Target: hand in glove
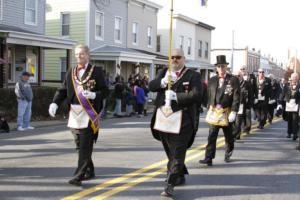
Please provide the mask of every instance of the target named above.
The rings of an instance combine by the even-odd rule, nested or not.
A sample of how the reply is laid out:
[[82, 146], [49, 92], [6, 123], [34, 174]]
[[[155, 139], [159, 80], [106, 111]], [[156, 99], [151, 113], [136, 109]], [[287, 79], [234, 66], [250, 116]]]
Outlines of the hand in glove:
[[168, 71], [167, 71], [164, 78], [161, 80], [161, 87], [163, 88], [167, 87], [168, 82], [168, 78], [170, 74], [171, 74], [171, 81], [174, 82], [176, 81], [177, 77], [176, 73], [172, 71], [171, 72], [171, 73]]
[[95, 99], [96, 97], [96, 93], [95, 92], [87, 91], [89, 90], [84, 90], [82, 93], [83, 96], [88, 99]]
[[277, 110], [278, 110], [282, 109], [282, 105], [280, 104], [279, 104], [276, 109]]
[[254, 102], [254, 104], [257, 104], [258, 103], [258, 99], [255, 99]]
[[51, 103], [49, 107], [49, 111], [48, 109], [49, 114], [51, 117], [55, 117], [56, 112], [58, 108], [58, 105], [55, 103]]
[[238, 114], [234, 111], [231, 111], [229, 115], [228, 120], [230, 123], [234, 122], [236, 118], [236, 114]]
[[273, 100], [269, 100], [268, 104], [269, 102], [269, 104], [273, 104], [277, 101]]
[[176, 92], [175, 92], [172, 90], [166, 90], [165, 93], [166, 100], [173, 100], [177, 101], [177, 96]]

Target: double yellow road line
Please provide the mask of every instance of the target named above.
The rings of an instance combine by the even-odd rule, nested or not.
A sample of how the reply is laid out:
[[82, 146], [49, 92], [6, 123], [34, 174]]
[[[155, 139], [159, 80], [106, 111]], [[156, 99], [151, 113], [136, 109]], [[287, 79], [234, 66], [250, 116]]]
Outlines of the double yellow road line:
[[[76, 200], [87, 196], [93, 193], [101, 191], [111, 186], [122, 183], [123, 184], [112, 189], [102, 193], [90, 199], [93, 200], [102, 200], [135, 186], [161, 174], [167, 171], [166, 167], [168, 160], [166, 159], [161, 161], [157, 162], [145, 167], [124, 175], [107, 181], [93, 187], [63, 198], [62, 200]], [[187, 163], [205, 154], [205, 148], [206, 144], [203, 144], [192, 149], [188, 151], [186, 156], [185, 163]], [[223, 147], [225, 144], [225, 139], [226, 138], [222, 137], [217, 140], [217, 148]], [[259, 129], [255, 128], [251, 130], [251, 133], [255, 132]], [[281, 121], [277, 117], [274, 121], [275, 122]], [[243, 133], [242, 136], [243, 137], [247, 134]], [[154, 171], [152, 170], [157, 169]], [[127, 182], [125, 181], [130, 180]]]

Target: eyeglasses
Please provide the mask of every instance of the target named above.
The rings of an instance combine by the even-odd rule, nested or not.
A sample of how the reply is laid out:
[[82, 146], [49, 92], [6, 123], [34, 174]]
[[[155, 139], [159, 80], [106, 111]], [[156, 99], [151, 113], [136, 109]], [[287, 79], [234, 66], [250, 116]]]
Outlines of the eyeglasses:
[[176, 60], [179, 60], [183, 57], [181, 56], [172, 56], [171, 58], [173, 61], [174, 57]]
[[247, 69], [243, 68], [239, 70], [244, 71]]
[[260, 71], [257, 73], [264, 73], [264, 71]]
[[227, 67], [227, 65], [217, 65], [217, 68], [223, 68]]

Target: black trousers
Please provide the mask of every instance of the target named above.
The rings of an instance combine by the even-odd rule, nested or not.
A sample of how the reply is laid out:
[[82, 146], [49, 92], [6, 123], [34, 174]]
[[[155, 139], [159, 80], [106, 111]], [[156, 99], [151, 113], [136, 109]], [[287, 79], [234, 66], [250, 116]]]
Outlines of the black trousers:
[[[181, 176], [183, 176], [188, 173], [187, 169], [185, 165], [185, 158], [188, 145], [189, 142], [193, 134], [193, 129], [191, 120], [183, 120], [182, 126], [180, 132], [180, 134], [176, 135], [178, 134], [161, 133], [160, 136], [164, 149], [168, 158], [168, 162], [167, 166], [168, 172], [167, 183], [172, 184], [174, 185], [177, 179]], [[186, 117], [183, 117], [183, 119], [186, 119]]]
[[234, 148], [234, 137], [232, 131], [232, 125], [230, 122], [229, 126], [223, 127], [211, 125], [209, 126], [209, 130], [208, 143], [206, 147], [206, 150], [205, 157], [209, 159], [213, 159], [215, 158], [216, 148], [216, 143], [218, 136], [219, 130], [220, 128], [223, 129], [226, 145], [226, 149], [225, 154], [228, 154], [232, 152]]
[[244, 119], [244, 132], [250, 132], [251, 130], [252, 123], [251, 108], [248, 109], [246, 108]]
[[263, 101], [259, 101], [256, 106], [255, 110], [257, 119], [259, 123], [259, 126], [264, 126], [266, 124], [267, 114], [267, 104]]
[[269, 122], [273, 120], [275, 106], [274, 105], [276, 104], [268, 104], [267, 107], [267, 117], [269, 121]]
[[142, 115], [143, 111], [143, 106], [145, 105], [141, 104], [137, 104], [137, 110], [139, 115]]
[[292, 133], [294, 137], [297, 137], [299, 127], [298, 122], [299, 124], [298, 120], [299, 120], [298, 112], [287, 112], [288, 122], [288, 135], [292, 135]]
[[246, 115], [244, 114], [242, 115], [237, 115], [235, 122], [232, 125], [232, 131], [234, 138], [240, 138], [241, 134], [241, 131], [242, 123], [245, 122], [246, 118]]
[[89, 124], [88, 128], [82, 129], [71, 129], [72, 134], [73, 134], [76, 146], [76, 148], [78, 151], [78, 162], [77, 167], [74, 173], [74, 178], [76, 178], [80, 180], [83, 178], [86, 173], [94, 173], [94, 165], [92, 159], [92, 155], [94, 139], [92, 129]]

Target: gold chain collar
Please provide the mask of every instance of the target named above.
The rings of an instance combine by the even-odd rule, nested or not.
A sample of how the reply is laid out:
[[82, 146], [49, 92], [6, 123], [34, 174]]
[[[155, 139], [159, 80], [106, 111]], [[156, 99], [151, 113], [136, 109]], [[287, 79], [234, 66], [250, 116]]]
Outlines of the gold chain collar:
[[80, 85], [82, 85], [88, 82], [91, 76], [94, 69], [94, 65], [92, 65], [91, 68], [88, 73], [87, 77], [83, 80], [81, 81], [77, 75], [78, 73], [77, 74], [78, 68], [78, 66], [77, 66], [73, 68], [73, 72], [74, 80]]

